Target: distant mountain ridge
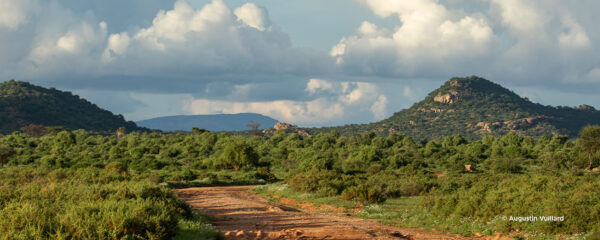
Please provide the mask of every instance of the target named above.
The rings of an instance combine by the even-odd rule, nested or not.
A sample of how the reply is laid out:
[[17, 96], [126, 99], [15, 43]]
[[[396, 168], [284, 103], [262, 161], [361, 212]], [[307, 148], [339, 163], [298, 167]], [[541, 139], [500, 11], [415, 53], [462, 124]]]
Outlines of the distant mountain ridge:
[[78, 129], [83, 129], [91, 131], [113, 131], [121, 127], [125, 127], [127, 131], [142, 130], [133, 122], [127, 121], [120, 115], [116, 115], [106, 110], [102, 109], [96, 105], [69, 92], [62, 91], [51, 88], [46, 88], [25, 82], [12, 80], [0, 84], [0, 133], [8, 133], [19, 130], [26, 125], [33, 124], [48, 126], [63, 126], [73, 130]]
[[189, 131], [194, 127], [205, 129], [211, 131], [241, 131], [248, 130], [248, 125], [250, 121], [261, 124], [260, 129], [266, 129], [274, 126], [278, 121], [272, 118], [260, 114], [252, 113], [240, 113], [238, 114], [224, 114], [202, 115], [188, 115], [170, 116], [154, 118], [146, 120], [138, 121], [137, 124], [144, 127], [166, 131]]
[[453, 135], [459, 134], [471, 139], [476, 139], [486, 135], [502, 136], [512, 131], [520, 134], [536, 137], [547, 135], [567, 135], [572, 137], [577, 135], [582, 127], [589, 124], [600, 124], [600, 112], [588, 105], [583, 105], [576, 108], [546, 106], [532, 102], [497, 84], [485, 79], [475, 76], [460, 78], [452, 78], [439, 88], [431, 92], [423, 101], [416, 103], [409, 108], [396, 113], [389, 118], [378, 122], [367, 124], [356, 124], [334, 127], [306, 129], [311, 134], [336, 130], [343, 135], [358, 134], [369, 131], [374, 131], [382, 136], [395, 132], [400, 132], [418, 139], [438, 139]]

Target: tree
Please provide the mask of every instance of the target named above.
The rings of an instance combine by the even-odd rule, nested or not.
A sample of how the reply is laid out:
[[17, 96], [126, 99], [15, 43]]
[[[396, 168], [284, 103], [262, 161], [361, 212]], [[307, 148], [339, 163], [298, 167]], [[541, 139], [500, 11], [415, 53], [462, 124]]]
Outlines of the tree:
[[586, 126], [581, 130], [580, 135], [580, 142], [581, 146], [584, 150], [588, 152], [589, 156], [589, 160], [588, 165], [586, 169], [592, 169], [593, 160], [596, 152], [600, 149], [600, 126]]
[[21, 130], [35, 137], [38, 137], [42, 135], [46, 130], [46, 129], [43, 125], [29, 124], [29, 125], [22, 127]]
[[11, 156], [16, 153], [15, 152], [12, 148], [4, 146], [0, 146], [0, 166], [3, 166], [6, 162], [10, 156]]
[[117, 129], [116, 134], [117, 138], [119, 138], [125, 135], [126, 131], [125, 127], [121, 127]]
[[256, 136], [258, 135], [258, 129], [260, 128], [261, 124], [260, 122], [253, 122], [251, 119], [250, 121], [247, 125], [247, 127], [251, 129], [253, 131], [253, 135]]
[[205, 132], [207, 132], [207, 130], [198, 128], [197, 127], [193, 127], [192, 129], [192, 133], [195, 135], [200, 135]]
[[45, 127], [44, 133], [48, 135], [54, 136], [63, 131], [71, 131], [67, 128], [62, 126], [47, 126], [49, 127]]
[[237, 143], [229, 143], [224, 149], [219, 162], [215, 165], [225, 168], [233, 169], [236, 171], [238, 171], [245, 167], [251, 167], [255, 166], [258, 162], [258, 156], [255, 151], [252, 147], [244, 143], [239, 144]]

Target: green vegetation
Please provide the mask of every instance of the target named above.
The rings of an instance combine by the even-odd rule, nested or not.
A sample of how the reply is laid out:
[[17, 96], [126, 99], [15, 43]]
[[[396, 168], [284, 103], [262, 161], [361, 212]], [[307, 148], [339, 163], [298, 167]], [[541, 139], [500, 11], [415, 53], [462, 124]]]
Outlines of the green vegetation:
[[566, 135], [574, 138], [584, 126], [591, 124], [600, 124], [600, 112], [588, 105], [583, 105], [576, 108], [560, 106], [556, 107], [540, 105], [532, 102], [499, 85], [482, 78], [472, 76], [463, 78], [452, 78], [439, 88], [431, 92], [423, 101], [416, 103], [409, 108], [396, 113], [389, 118], [378, 122], [367, 124], [355, 124], [337, 127], [331, 127], [307, 129], [309, 133], [313, 134], [335, 130], [343, 135], [349, 136], [358, 133], [373, 131], [382, 136], [395, 132], [401, 132], [418, 140], [427, 139], [438, 139], [457, 134], [473, 140], [488, 135], [500, 137], [514, 131], [523, 135], [538, 137], [546, 135]]
[[600, 149], [600, 127], [596, 126], [588, 126], [581, 130], [581, 139], [580, 143], [584, 151], [588, 152], [589, 156], [589, 161], [587, 169], [592, 169], [593, 161], [595, 157], [596, 152]]
[[143, 130], [142, 128], [138, 128], [135, 123], [125, 121], [122, 115], [115, 115], [69, 92], [60, 91], [53, 88], [48, 89], [25, 82], [11, 80], [0, 84], [0, 133], [10, 133], [18, 130], [31, 124], [47, 126], [63, 126], [70, 129], [85, 129], [91, 131], [113, 131], [120, 127], [125, 127], [128, 131]]
[[[383, 138], [371, 133], [348, 137], [332, 132], [303, 138], [296, 134], [277, 132], [271, 138], [247, 137], [202, 131], [172, 134], [148, 133], [129, 133], [120, 137], [96, 135], [78, 130], [60, 132], [39, 137], [17, 132], [0, 138], [0, 156], [4, 165], [0, 170], [0, 205], [1, 211], [0, 230], [18, 238], [37, 236], [44, 238], [145, 238], [166, 239], [176, 235], [178, 228], [183, 235], [201, 232], [216, 234], [181, 201], [177, 200], [167, 186], [200, 186], [230, 184], [259, 184], [283, 179], [289, 190], [329, 201], [345, 201], [369, 205], [360, 214], [378, 215], [392, 203], [402, 204], [416, 210], [398, 215], [385, 212], [386, 218], [401, 220], [408, 225], [422, 224], [468, 234], [491, 231], [573, 235], [600, 230], [600, 178], [596, 170], [588, 170], [591, 156], [592, 168], [599, 166], [598, 149], [589, 144], [596, 130], [582, 130], [582, 138], [572, 141], [565, 136], [533, 138], [510, 133], [500, 138], [489, 136], [470, 142], [458, 134], [439, 140], [415, 142], [411, 137], [396, 133]], [[564, 216], [564, 222], [519, 222], [498, 220], [503, 216]], [[435, 216], [433, 222], [418, 222], [425, 216]], [[467, 224], [478, 228], [467, 228]]]
[[[216, 135], [206, 132], [199, 135], [162, 135], [155, 133], [133, 133], [119, 137], [111, 136], [92, 135], [82, 130], [72, 131], [63, 131], [38, 137], [17, 132], [0, 138], [0, 153], [3, 165], [0, 171], [0, 239], [172, 239], [195, 239], [222, 238], [210, 225], [208, 219], [193, 212], [189, 206], [177, 198], [168, 186], [172, 184], [187, 185], [197, 185], [253, 183], [263, 183], [274, 178], [267, 171], [259, 167], [248, 168], [241, 172], [234, 172], [226, 169], [229, 165], [220, 165], [209, 169], [203, 167], [202, 156], [229, 154], [237, 154], [238, 148], [229, 149], [224, 142], [231, 140], [224, 137], [219, 141]], [[248, 151], [247, 147], [239, 150], [241, 156]], [[222, 145], [227, 149], [213, 148], [214, 144]], [[247, 140], [237, 137], [242, 142]]]
[[43, 169], [37, 169], [30, 166], [18, 166], [3, 168], [0, 172], [0, 230], [3, 234], [0, 239], [167, 239], [190, 230], [201, 231], [204, 237], [218, 236], [217, 232], [209, 226], [207, 219], [201, 219], [181, 200], [175, 197], [171, 190], [151, 182], [147, 179], [141, 179], [133, 175], [120, 163], [114, 162], [101, 169], [96, 167]]
[[[12, 131], [16, 128], [23, 130], [0, 136], [0, 230], [2, 239], [203, 239], [222, 237], [209, 224], [208, 219], [195, 213], [172, 193], [172, 187], [280, 183], [260, 189], [263, 193], [276, 191], [282, 195], [348, 208], [365, 205], [358, 216], [378, 218], [396, 224], [444, 229], [463, 234], [503, 232], [523, 237], [590, 236], [600, 231], [600, 131], [598, 126], [583, 126], [598, 119], [598, 111], [588, 106], [577, 109], [547, 107], [532, 103], [486, 80], [471, 77], [463, 79], [453, 79], [431, 94], [422, 102], [380, 123], [339, 128], [343, 132], [314, 129], [311, 137], [295, 128], [291, 133], [271, 130], [263, 138], [255, 131], [247, 131], [245, 136], [211, 132], [195, 128], [190, 133], [126, 132], [135, 127], [112, 115], [71, 94], [12, 81], [0, 85], [1, 122], [2, 129]], [[559, 216], [561, 221], [511, 221], [509, 217]], [[47, 127], [42, 125], [64, 125], [71, 128], [93, 129], [71, 131], [64, 127]], [[352, 131], [377, 130], [349, 136]], [[50, 109], [61, 109], [56, 113], [44, 113]]]
[[[589, 162], [589, 149], [584, 138], [571, 141], [565, 136], [533, 138], [510, 133], [500, 138], [488, 136], [480, 140], [470, 142], [458, 135], [439, 140], [415, 142], [409, 137], [396, 133], [384, 138], [378, 137], [373, 133], [350, 137], [339, 137], [336, 132], [309, 137], [301, 142], [292, 143], [285, 140], [282, 146], [299, 146], [287, 149], [286, 173], [276, 173], [285, 179], [285, 183], [259, 189], [263, 193], [273, 193], [279, 196], [295, 198], [320, 204], [355, 206], [344, 201], [367, 204], [358, 216], [377, 218], [406, 226], [418, 226], [448, 230], [467, 235], [478, 233], [490, 234], [496, 232], [512, 233], [524, 237], [552, 238], [557, 234], [564, 236], [589, 236], [600, 227], [600, 199], [596, 197], [600, 192], [600, 175], [596, 170], [587, 170]], [[510, 221], [510, 217], [542, 216], [565, 217], [560, 221]], [[600, 164], [596, 150], [591, 163], [594, 169]]]

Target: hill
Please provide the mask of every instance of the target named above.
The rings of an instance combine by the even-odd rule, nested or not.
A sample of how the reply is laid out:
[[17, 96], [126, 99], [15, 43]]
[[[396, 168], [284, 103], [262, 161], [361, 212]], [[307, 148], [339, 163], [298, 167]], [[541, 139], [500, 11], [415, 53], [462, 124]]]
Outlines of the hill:
[[25, 82], [12, 80], [0, 84], [0, 133], [10, 133], [30, 124], [35, 124], [47, 126], [62, 126], [72, 129], [83, 129], [91, 131], [113, 131], [124, 126], [127, 130], [140, 130], [134, 122], [127, 121], [120, 115], [115, 115], [109, 111], [102, 109], [86, 100], [69, 92], [62, 91], [51, 88], [50, 89], [38, 86]]
[[189, 131], [194, 127], [205, 129], [211, 131], [241, 131], [248, 130], [247, 126], [251, 120], [255, 123], [261, 123], [260, 129], [265, 129], [274, 126], [278, 121], [269, 117], [260, 114], [250, 113], [242, 113], [238, 114], [225, 114], [203, 115], [183, 115], [162, 117], [139, 121], [137, 123], [138, 125], [152, 129], [156, 129], [166, 131]]
[[453, 135], [458, 134], [470, 139], [476, 139], [486, 135], [502, 136], [512, 131], [524, 135], [536, 137], [547, 135], [567, 135], [572, 137], [577, 135], [582, 127], [589, 124], [600, 124], [600, 112], [588, 105], [583, 105], [577, 108], [546, 106], [532, 102], [497, 84], [485, 79], [475, 76], [461, 78], [452, 78], [439, 88], [431, 92], [423, 101], [416, 103], [409, 108], [396, 113], [389, 118], [378, 122], [367, 124], [357, 124], [334, 127], [307, 129], [310, 134], [335, 130], [344, 135], [350, 135], [370, 131], [374, 131], [380, 135], [385, 135], [395, 132], [400, 132], [418, 139], [438, 139]]

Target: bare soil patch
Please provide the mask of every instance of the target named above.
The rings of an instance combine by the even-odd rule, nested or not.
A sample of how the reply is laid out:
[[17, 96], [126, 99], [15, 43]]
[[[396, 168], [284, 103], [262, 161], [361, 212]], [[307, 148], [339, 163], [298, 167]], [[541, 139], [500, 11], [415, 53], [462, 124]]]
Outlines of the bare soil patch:
[[[347, 216], [340, 212], [344, 210], [329, 206], [317, 206], [307, 203], [300, 203], [291, 199], [279, 199], [302, 210], [269, 202], [259, 195], [249, 192], [255, 186], [230, 186], [223, 187], [188, 188], [176, 190], [176, 194], [201, 213], [213, 216], [213, 225], [221, 231], [230, 239], [366, 239], [493, 239], [502, 236], [488, 237], [484, 236], [469, 238], [458, 235], [439, 232], [429, 232], [422, 229], [410, 228], [401, 228], [379, 224], [376, 221]], [[321, 213], [314, 211], [331, 210], [331, 213]]]

